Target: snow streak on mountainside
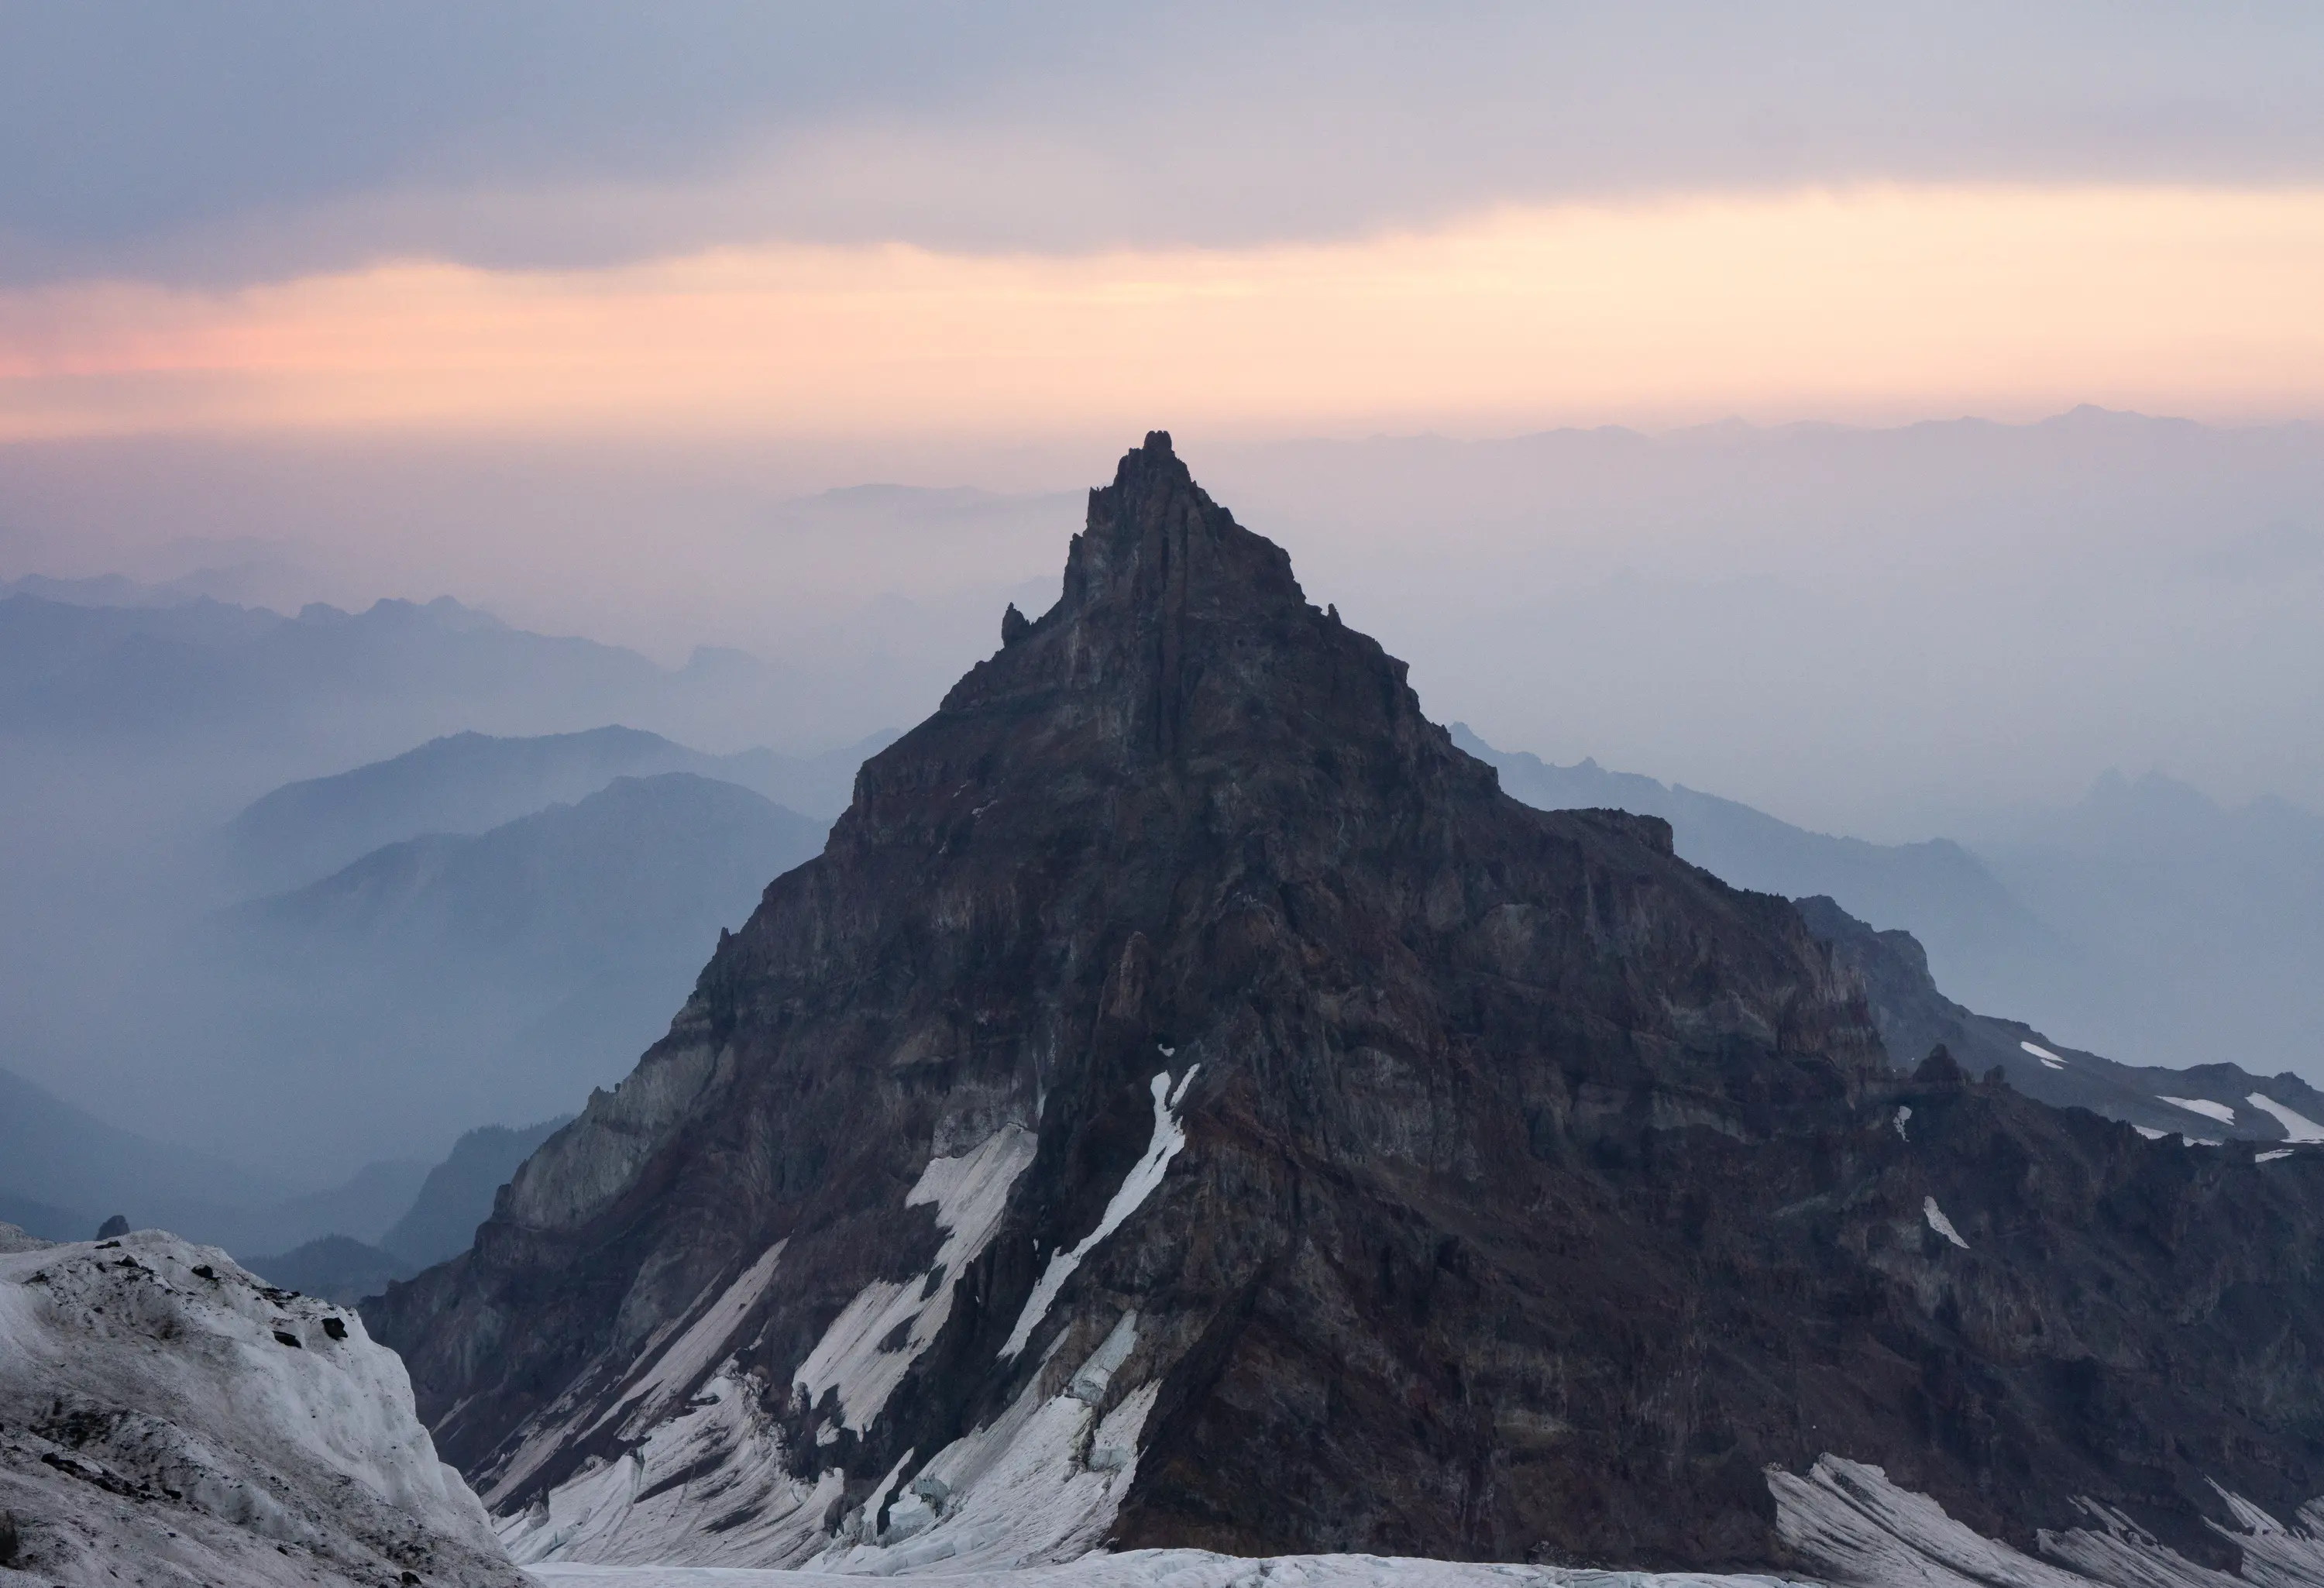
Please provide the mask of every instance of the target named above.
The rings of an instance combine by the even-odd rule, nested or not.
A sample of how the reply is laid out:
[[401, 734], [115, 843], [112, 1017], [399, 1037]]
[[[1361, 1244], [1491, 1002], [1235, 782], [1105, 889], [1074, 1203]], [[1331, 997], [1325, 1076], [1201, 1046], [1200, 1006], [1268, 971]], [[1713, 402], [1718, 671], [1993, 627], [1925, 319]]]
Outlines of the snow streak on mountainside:
[[664, 1039], [521, 1168], [468, 1252], [364, 1306], [411, 1366], [423, 1413], [524, 1558], [957, 1571], [1067, 1561], [1096, 1546], [1596, 1562], [1709, 1571], [1804, 1570], [1769, 1473], [1809, 1481], [1824, 1456], [1874, 1468], [1973, 1534], [2018, 1549], [2117, 1515], [2204, 1572], [2231, 1572], [2245, 1551], [2231, 1492], [2282, 1517], [2324, 1491], [2324, 1152], [2260, 1163], [2252, 1142], [2192, 1149], [1971, 1076], [1943, 1054], [1885, 1051], [1861, 974], [1785, 900], [1738, 891], [1674, 856], [1667, 823], [1618, 812], [1531, 809], [1424, 716], [1399, 663], [1304, 596], [1283, 553], [1209, 500], [1157, 432], [1094, 494], [1052, 610], [1004, 615], [1001, 642], [917, 729], [865, 763], [824, 854], [780, 877], [711, 959]]
[[14, 1582], [364, 1585], [410, 1581], [516, 1588], [523, 1577], [508, 1565], [476, 1499], [437, 1453], [415, 1416], [402, 1364], [370, 1340], [354, 1313], [267, 1287], [218, 1251], [146, 1231], [112, 1241], [52, 1246], [19, 1239], [0, 1241], [0, 1510], [12, 1513], [17, 1532]]

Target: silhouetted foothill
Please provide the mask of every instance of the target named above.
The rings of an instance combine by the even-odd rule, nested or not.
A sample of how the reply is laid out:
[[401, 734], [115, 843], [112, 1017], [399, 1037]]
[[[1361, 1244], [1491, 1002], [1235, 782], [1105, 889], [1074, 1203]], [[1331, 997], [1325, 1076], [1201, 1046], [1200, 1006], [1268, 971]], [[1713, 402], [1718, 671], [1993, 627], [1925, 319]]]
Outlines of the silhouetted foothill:
[[[2225, 1165], [2207, 1177], [2101, 1119], [1887, 1063], [1858, 979], [1781, 898], [1737, 891], [1673, 855], [1669, 825], [1620, 812], [1531, 809], [1424, 716], [1400, 661], [1306, 601], [1285, 553], [1208, 498], [1157, 430], [1091, 498], [1054, 607], [959, 680], [930, 718], [865, 764], [823, 855], [774, 881], [748, 924], [718, 947], [663, 1041], [519, 1168], [467, 1253], [364, 1306], [374, 1334], [402, 1352], [439, 1445], [505, 1514], [632, 1450], [711, 1381], [754, 1384], [752, 1449], [779, 1448], [802, 1549], [888, 1525], [868, 1499], [974, 1504], [973, 1478], [925, 1463], [1044, 1396], [1126, 1441], [1072, 1455], [1072, 1473], [1130, 1472], [1103, 1533], [1112, 1544], [1720, 1566], [1785, 1565], [1765, 1473], [1832, 1453], [1876, 1463], [1989, 1535], [2085, 1525], [2078, 1495], [2119, 1507], [2189, 1555], [2218, 1562], [2210, 1480], [2277, 1507], [2324, 1492], [2324, 1384], [2303, 1365], [2324, 1358], [2324, 1164]], [[771, 1500], [700, 1501], [703, 1529], [778, 1526]], [[973, 1168], [990, 1211], [972, 1251], [948, 1253]], [[875, 1371], [832, 1369], [856, 1329]], [[1960, 1239], [1925, 1242], [1937, 1207]], [[639, 1410], [641, 1383], [677, 1410]]]
[[100, 1240], [112, 1239], [129, 1233], [132, 1227], [124, 1214], [116, 1214], [106, 1218], [97, 1230], [96, 1238]]

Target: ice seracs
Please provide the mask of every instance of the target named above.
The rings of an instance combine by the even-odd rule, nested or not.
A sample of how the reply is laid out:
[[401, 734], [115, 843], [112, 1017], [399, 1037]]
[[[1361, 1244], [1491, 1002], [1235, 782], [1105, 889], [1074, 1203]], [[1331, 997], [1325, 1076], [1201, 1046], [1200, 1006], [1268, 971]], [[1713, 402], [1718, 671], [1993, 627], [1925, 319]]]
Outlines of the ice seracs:
[[103, 1242], [52, 1245], [0, 1242], [0, 1507], [19, 1519], [19, 1567], [42, 1583], [123, 1580], [333, 1585], [421, 1580], [433, 1583], [520, 1585], [474, 1493], [438, 1456], [416, 1414], [401, 1361], [371, 1341], [354, 1311], [268, 1286], [219, 1251], [149, 1230]]

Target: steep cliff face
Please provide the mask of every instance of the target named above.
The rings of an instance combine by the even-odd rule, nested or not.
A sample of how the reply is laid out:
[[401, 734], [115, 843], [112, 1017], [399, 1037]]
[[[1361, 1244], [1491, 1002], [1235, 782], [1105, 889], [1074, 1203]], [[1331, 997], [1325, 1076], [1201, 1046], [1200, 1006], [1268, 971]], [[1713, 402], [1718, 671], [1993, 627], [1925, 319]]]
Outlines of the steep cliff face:
[[1093, 497], [1057, 604], [960, 681], [935, 716], [867, 764], [824, 855], [775, 881], [745, 929], [722, 944], [665, 1039], [523, 1166], [468, 1252], [367, 1307], [374, 1332], [404, 1352], [439, 1444], [488, 1494], [520, 1558], [968, 1565], [1067, 1556], [1097, 1542], [1711, 1565], [1793, 1560], [1765, 1472], [1838, 1453], [1937, 1497], [1965, 1524], [2033, 1547], [2034, 1528], [2079, 1526], [2080, 1495], [2122, 1506], [2200, 1559], [2232, 1556], [2201, 1519], [2227, 1515], [2206, 1477], [2287, 1509], [2324, 1490], [2316, 1167], [2145, 1143], [2126, 1126], [2050, 1110], [1935, 1059], [1907, 1078], [1889, 1071], [1858, 984], [1781, 899], [1738, 892], [1676, 859], [1659, 820], [1522, 807], [1422, 715], [1399, 662], [1305, 600], [1283, 553], [1211, 502], [1157, 434]]

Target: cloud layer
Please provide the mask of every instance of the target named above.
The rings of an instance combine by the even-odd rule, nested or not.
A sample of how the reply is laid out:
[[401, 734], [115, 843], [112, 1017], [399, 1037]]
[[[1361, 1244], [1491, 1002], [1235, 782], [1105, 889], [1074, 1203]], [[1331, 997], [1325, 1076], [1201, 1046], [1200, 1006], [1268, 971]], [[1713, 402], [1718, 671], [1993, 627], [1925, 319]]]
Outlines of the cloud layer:
[[2324, 181], [2324, 100], [2312, 92], [2324, 14], [2305, 5], [1645, 6], [1049, 5], [455, 4], [320, 9], [287, 1], [156, 6], [92, 3], [0, 9], [0, 264], [11, 280], [106, 274], [234, 283], [418, 257], [521, 269], [592, 266], [729, 245], [900, 242], [941, 252], [1246, 247], [1436, 226], [1498, 206], [1868, 183], [2256, 187]]

